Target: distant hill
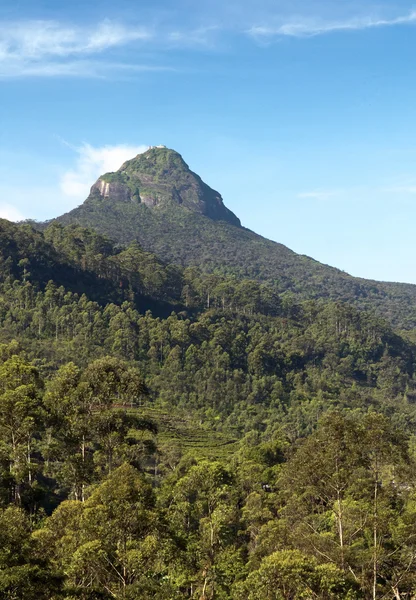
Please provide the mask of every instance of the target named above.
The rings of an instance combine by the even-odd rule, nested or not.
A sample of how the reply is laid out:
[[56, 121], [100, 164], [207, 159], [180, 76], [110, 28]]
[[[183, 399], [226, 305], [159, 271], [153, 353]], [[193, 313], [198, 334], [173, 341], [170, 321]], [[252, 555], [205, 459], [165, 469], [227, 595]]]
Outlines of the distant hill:
[[285, 246], [267, 239], [241, 226], [239, 219], [225, 207], [221, 195], [203, 182], [200, 177], [191, 171], [181, 156], [173, 150], [163, 147], [153, 147], [146, 152], [127, 162], [116, 172], [102, 175], [91, 189], [90, 195], [82, 205], [55, 220], [63, 225], [76, 224], [97, 230], [121, 244], [137, 241], [146, 250], [154, 253], [165, 262], [185, 266], [196, 266], [206, 272], [215, 272], [271, 283], [279, 293], [290, 292], [298, 294], [300, 298], [323, 298], [350, 303], [362, 308], [373, 309], [397, 327], [410, 329], [416, 326], [416, 285], [379, 282], [353, 277], [340, 270], [320, 263], [307, 256], [297, 254]]

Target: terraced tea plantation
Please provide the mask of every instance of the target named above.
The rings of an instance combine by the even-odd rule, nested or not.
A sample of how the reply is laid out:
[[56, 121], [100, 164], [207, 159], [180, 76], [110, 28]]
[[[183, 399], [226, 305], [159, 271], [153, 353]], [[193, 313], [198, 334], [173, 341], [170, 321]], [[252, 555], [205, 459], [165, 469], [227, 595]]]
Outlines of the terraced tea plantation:
[[148, 407], [139, 408], [141, 417], [152, 420], [158, 427], [157, 441], [159, 446], [165, 446], [169, 445], [178, 450], [183, 455], [190, 453], [197, 458], [206, 458], [215, 459], [226, 458], [234, 453], [238, 448], [238, 439], [230, 434], [209, 430], [195, 424], [195, 419], [181, 415], [176, 414], [160, 408]]

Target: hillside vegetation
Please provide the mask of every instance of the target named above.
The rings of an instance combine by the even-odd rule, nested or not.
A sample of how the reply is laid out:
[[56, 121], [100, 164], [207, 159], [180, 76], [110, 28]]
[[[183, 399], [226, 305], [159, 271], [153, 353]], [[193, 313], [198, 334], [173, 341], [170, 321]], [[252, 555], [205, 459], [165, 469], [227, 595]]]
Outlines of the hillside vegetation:
[[180, 599], [271, 600], [317, 598], [322, 600], [409, 597], [416, 591], [415, 440], [416, 410], [415, 367], [416, 347], [374, 312], [361, 311], [343, 301], [305, 300], [301, 294], [278, 294], [274, 285], [260, 280], [171, 266], [136, 243], [117, 247], [101, 234], [73, 225], [66, 227], [53, 223], [41, 233], [29, 226], [0, 221], [0, 597], [12, 600]]

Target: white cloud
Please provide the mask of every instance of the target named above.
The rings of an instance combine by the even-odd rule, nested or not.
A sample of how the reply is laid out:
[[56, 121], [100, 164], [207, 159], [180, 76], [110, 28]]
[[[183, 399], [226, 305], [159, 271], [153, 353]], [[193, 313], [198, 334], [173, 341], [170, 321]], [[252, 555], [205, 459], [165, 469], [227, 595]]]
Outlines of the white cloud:
[[118, 47], [125, 46], [134, 42], [145, 42], [152, 39], [154, 33], [148, 28], [136, 26], [127, 26], [109, 20], [105, 20], [93, 26], [67, 25], [54, 21], [0, 22], [0, 77], [37, 76], [51, 76], [55, 75], [72, 76], [97, 76], [104, 71], [125, 68], [136, 70], [149, 70], [154, 68], [136, 65], [137, 60], [130, 64], [113, 64], [105, 60], [96, 58], [95, 61], [84, 61], [89, 57], [103, 54]]
[[10, 221], [20, 221], [25, 218], [21, 212], [17, 208], [10, 204], [6, 203], [0, 203], [0, 218], [6, 219]]
[[294, 19], [276, 26], [264, 25], [259, 25], [251, 27], [248, 32], [252, 36], [256, 38], [264, 38], [278, 36], [303, 37], [311, 37], [333, 32], [362, 30], [371, 28], [395, 26], [409, 24], [416, 24], [416, 11], [409, 12], [409, 14], [390, 19], [377, 18], [369, 16], [340, 21], [328, 21], [321, 19]]
[[17, 221], [29, 218], [34, 218], [38, 220], [44, 220], [58, 216], [70, 210], [80, 203], [77, 199], [64, 195], [60, 189], [59, 182], [59, 175], [51, 172], [49, 184], [45, 185], [39, 184], [38, 179], [27, 178], [23, 180], [16, 179], [10, 184], [0, 181], [0, 217], [7, 218], [8, 220]]
[[95, 147], [88, 144], [84, 144], [76, 149], [78, 156], [75, 168], [67, 171], [62, 177], [60, 182], [60, 186], [62, 193], [69, 197], [83, 201], [88, 196], [90, 188], [99, 176], [105, 173], [115, 171], [120, 168], [124, 162], [147, 150], [147, 146], [142, 145], [138, 146], [122, 145]]
[[14, 23], [0, 23], [0, 59], [6, 60], [21, 59], [39, 60], [45, 57], [66, 57], [75, 55], [99, 53], [116, 46], [120, 46], [138, 40], [148, 40], [152, 33], [144, 28], [126, 26], [106, 20], [92, 27], [66, 26], [54, 21], [30, 21]]

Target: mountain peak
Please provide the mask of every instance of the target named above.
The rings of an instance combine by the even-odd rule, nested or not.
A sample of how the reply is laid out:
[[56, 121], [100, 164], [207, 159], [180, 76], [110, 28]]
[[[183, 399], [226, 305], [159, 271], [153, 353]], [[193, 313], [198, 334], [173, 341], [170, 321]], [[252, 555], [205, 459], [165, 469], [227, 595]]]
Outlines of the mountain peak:
[[151, 146], [148, 150], [125, 162], [118, 171], [102, 175], [92, 187], [88, 202], [108, 199], [118, 203], [123, 202], [143, 204], [153, 209], [158, 208], [180, 206], [184, 208], [204, 215], [214, 220], [225, 221], [233, 225], [240, 226], [240, 220], [224, 205], [221, 195], [204, 183], [200, 177], [191, 170], [180, 154], [176, 151], [161, 145]]

